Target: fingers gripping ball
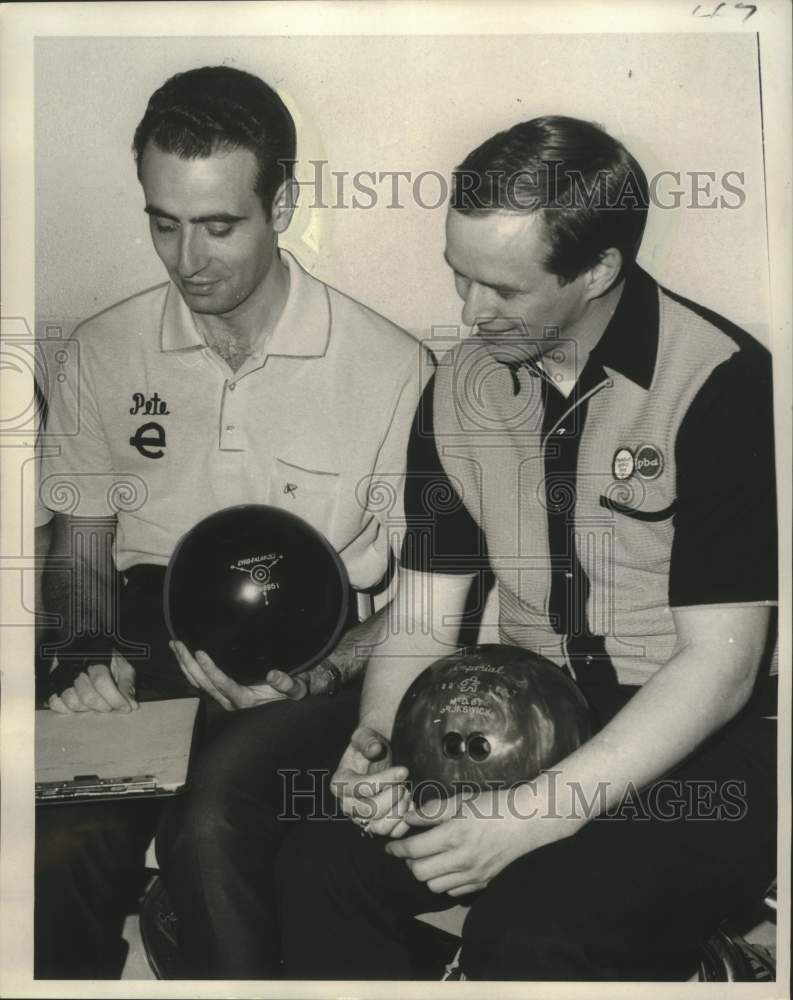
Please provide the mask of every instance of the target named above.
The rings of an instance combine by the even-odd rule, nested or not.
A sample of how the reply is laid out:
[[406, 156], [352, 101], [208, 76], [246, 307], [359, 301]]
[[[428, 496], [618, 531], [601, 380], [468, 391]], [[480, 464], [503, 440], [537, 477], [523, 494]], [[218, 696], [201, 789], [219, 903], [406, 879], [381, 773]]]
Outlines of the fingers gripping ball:
[[329, 542], [309, 524], [290, 512], [264, 505], [243, 505], [225, 509], [202, 520], [180, 540], [170, 560], [165, 579], [165, 617], [171, 635], [185, 644], [191, 652], [203, 649], [222, 671], [241, 684], [261, 683], [271, 668], [295, 674], [316, 664], [335, 647], [346, 623], [350, 589], [344, 566]]
[[553, 662], [522, 648], [492, 644], [468, 648], [439, 660], [422, 672], [407, 690], [397, 710], [392, 737], [392, 763], [407, 766], [413, 787], [414, 799], [419, 802], [472, 790], [506, 788], [533, 778], [568, 755], [591, 736], [595, 727], [590, 708], [578, 686]]

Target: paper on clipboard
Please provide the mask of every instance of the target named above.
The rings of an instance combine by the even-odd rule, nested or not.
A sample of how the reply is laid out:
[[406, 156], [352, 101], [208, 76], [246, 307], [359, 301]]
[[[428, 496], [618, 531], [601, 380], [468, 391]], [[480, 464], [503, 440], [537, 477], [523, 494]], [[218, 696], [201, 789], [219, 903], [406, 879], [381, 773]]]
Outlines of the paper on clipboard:
[[36, 711], [35, 748], [36, 804], [56, 802], [139, 797], [177, 793], [186, 783], [194, 728], [199, 702], [197, 698], [141, 703], [139, 709], [128, 714], [95, 712], [64, 715], [48, 710]]

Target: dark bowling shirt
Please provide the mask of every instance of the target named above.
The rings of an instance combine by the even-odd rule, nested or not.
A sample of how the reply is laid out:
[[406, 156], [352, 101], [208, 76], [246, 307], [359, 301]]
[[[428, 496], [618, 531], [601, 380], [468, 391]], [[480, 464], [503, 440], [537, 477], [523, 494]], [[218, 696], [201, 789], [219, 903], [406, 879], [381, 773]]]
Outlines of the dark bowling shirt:
[[564, 397], [536, 362], [508, 366], [496, 361], [476, 336], [456, 346], [440, 363], [420, 402], [409, 445], [406, 496], [407, 531], [402, 552], [403, 567], [436, 573], [495, 573], [499, 592], [501, 641], [530, 648], [591, 678], [641, 684], [671, 657], [677, 639], [671, 609], [695, 606], [766, 605], [777, 599], [776, 521], [771, 364], [769, 353], [750, 336], [714, 314], [663, 289], [638, 267], [632, 269], [610, 324], [590, 356], [570, 396]]

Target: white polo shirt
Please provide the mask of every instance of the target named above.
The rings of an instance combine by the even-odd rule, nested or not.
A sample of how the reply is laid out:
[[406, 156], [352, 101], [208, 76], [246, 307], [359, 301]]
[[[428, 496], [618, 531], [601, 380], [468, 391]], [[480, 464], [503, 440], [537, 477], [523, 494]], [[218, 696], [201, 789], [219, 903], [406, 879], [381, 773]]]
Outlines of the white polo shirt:
[[273, 504], [302, 516], [326, 536], [342, 556], [354, 587], [372, 586], [387, 567], [390, 526], [400, 524], [407, 440], [427, 366], [420, 343], [383, 317], [309, 275], [289, 253], [281, 252], [291, 280], [286, 305], [267, 343], [236, 372], [207, 346], [177, 288], [169, 282], [131, 297], [82, 324], [73, 336], [79, 347], [78, 374], [58, 384], [51, 400], [48, 431], [60, 442], [60, 454], [45, 460], [42, 495], [48, 508], [80, 517], [117, 515], [116, 564], [120, 571], [139, 563], [166, 564], [179, 538], [201, 519], [224, 507], [245, 503]]

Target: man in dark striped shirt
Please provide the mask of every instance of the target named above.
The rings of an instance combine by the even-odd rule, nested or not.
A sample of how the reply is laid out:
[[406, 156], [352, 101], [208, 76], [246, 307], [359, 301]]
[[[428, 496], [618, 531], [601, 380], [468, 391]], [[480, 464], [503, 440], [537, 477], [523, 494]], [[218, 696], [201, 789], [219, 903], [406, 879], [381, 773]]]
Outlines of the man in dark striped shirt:
[[[462, 970], [469, 979], [535, 980], [680, 980], [692, 974], [698, 945], [734, 909], [759, 897], [775, 872], [775, 688], [768, 676], [776, 596], [776, 521], [770, 356], [757, 342], [719, 317], [661, 288], [635, 263], [648, 207], [647, 178], [626, 149], [594, 124], [553, 116], [523, 123], [486, 141], [458, 167], [446, 234], [446, 257], [463, 303], [463, 321], [477, 332], [442, 359], [417, 415], [408, 452], [407, 529], [391, 633], [369, 660], [358, 727], [335, 775], [335, 787], [346, 814], [373, 836], [362, 840], [354, 823], [326, 824], [290, 844], [281, 862], [284, 947], [289, 977], [399, 979], [414, 975], [403, 931], [406, 916], [470, 902], [462, 937]], [[387, 742], [400, 696], [426, 665], [455, 648], [471, 582], [491, 571], [499, 587], [499, 641], [539, 652], [577, 678], [603, 725], [588, 743], [515, 793], [488, 791], [426, 814], [411, 806], [404, 768], [391, 766]]]

